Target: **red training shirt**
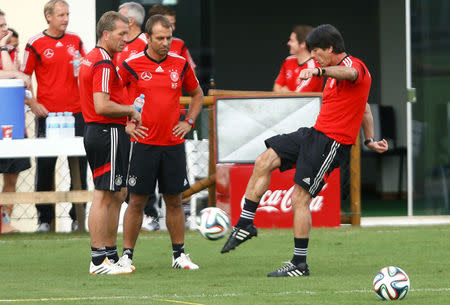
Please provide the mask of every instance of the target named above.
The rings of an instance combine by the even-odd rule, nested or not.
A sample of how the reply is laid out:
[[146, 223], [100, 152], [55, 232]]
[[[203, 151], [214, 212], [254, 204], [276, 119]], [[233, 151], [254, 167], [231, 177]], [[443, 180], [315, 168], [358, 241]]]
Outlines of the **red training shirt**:
[[35, 71], [38, 86], [37, 91], [37, 100], [51, 112], [57, 112], [68, 111], [76, 113], [81, 112], [79, 91], [77, 79], [74, 75], [72, 61], [76, 50], [78, 50], [83, 57], [85, 54], [83, 44], [79, 36], [70, 32], [65, 32], [61, 37], [52, 37], [43, 32], [31, 38], [27, 43], [24, 54], [24, 58], [21, 69], [25, 73], [31, 76]]
[[103, 92], [110, 95], [110, 100], [119, 104], [125, 104], [125, 100], [123, 98], [123, 84], [118, 74], [117, 73], [111, 57], [105, 49], [97, 46], [90, 52], [86, 55], [82, 62], [80, 70], [79, 77], [81, 100], [81, 107], [84, 119], [86, 123], [92, 122], [108, 124], [109, 123], [113, 123], [125, 125], [127, 120], [127, 116], [119, 117], [106, 117], [96, 113], [93, 98], [93, 93], [98, 92]]
[[339, 80], [329, 77], [323, 92], [321, 109], [314, 128], [340, 143], [346, 145], [355, 144], [363, 118], [371, 84], [371, 76], [367, 68], [361, 60], [351, 56], [346, 56], [338, 65], [342, 66], [353, 67], [358, 71], [358, 77], [354, 82], [347, 80]]
[[175, 37], [173, 37], [171, 47], [169, 51], [173, 53], [183, 57], [189, 62], [190, 66], [194, 69], [196, 68], [196, 65], [193, 60], [188, 49], [188, 48], [183, 40]]
[[114, 55], [114, 59], [113, 61], [116, 67], [118, 66], [124, 61], [130, 57], [145, 50], [145, 49], [147, 45], [147, 40], [145, 34], [141, 32], [137, 37], [130, 41], [126, 42], [126, 43], [122, 51], [115, 54]]
[[185, 58], [169, 52], [165, 59], [158, 62], [149, 57], [146, 51], [128, 59], [119, 66], [118, 72], [128, 90], [130, 101], [134, 101], [135, 98], [141, 94], [145, 94], [145, 103], [142, 112], [142, 125], [149, 128], [147, 137], [143, 139], [139, 138], [139, 142], [144, 144], [165, 146], [168, 145], [176, 145], [184, 142], [184, 139], [173, 136], [172, 131], [173, 127], [179, 122], [180, 114], [180, 98], [182, 94], [182, 88], [189, 92], [195, 90], [199, 85], [198, 81], [191, 67]]
[[275, 83], [283, 87], [286, 86], [290, 91], [295, 92], [321, 92], [323, 88], [323, 78], [318, 77], [316, 76], [312, 78], [307, 80], [303, 80], [299, 78], [300, 72], [304, 69], [308, 69], [317, 67], [321, 67], [315, 60], [311, 58], [302, 64], [298, 64], [297, 57], [294, 55], [292, 55], [287, 57], [283, 63], [280, 71], [278, 76], [275, 81]]
[[[117, 67], [124, 61], [130, 57], [139, 53], [145, 50], [147, 46], [147, 40], [145, 34], [141, 32], [137, 37], [130, 41], [126, 43], [122, 51], [115, 54], [113, 61], [115, 66]], [[124, 86], [123, 93], [125, 102], [128, 103], [129, 101], [127, 88]], [[131, 100], [131, 105], [133, 102]]]

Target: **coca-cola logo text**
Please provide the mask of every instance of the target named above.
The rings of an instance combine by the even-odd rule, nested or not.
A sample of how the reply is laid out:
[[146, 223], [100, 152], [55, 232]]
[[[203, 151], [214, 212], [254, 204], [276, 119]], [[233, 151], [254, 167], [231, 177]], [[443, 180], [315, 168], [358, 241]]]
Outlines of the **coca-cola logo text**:
[[[294, 185], [288, 190], [267, 190], [262, 197], [259, 204], [258, 211], [264, 211], [270, 213], [274, 212], [277, 213], [289, 213], [292, 208], [292, 202], [291, 197], [294, 190]], [[324, 204], [324, 196], [319, 195], [312, 199], [310, 206], [310, 212], [317, 212], [321, 211]], [[245, 194], [241, 200], [241, 210], [245, 203]], [[328, 184], [327, 183], [323, 186], [322, 191], [327, 188]]]

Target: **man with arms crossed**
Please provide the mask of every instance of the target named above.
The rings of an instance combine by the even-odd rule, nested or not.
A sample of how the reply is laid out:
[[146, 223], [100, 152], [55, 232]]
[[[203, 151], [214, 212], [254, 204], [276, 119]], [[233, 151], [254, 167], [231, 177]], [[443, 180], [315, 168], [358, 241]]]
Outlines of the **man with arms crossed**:
[[289, 46], [291, 55], [287, 57], [283, 63], [277, 79], [275, 81], [273, 89], [274, 92], [321, 92], [323, 88], [323, 78], [316, 76], [306, 80], [299, 79], [300, 72], [304, 69], [319, 67], [319, 65], [311, 56], [311, 54], [307, 48], [305, 40], [308, 34], [312, 31], [313, 27], [306, 25], [298, 25], [293, 28], [287, 45]]
[[[142, 214], [149, 195], [153, 193], [157, 181], [166, 205], [166, 222], [172, 243], [173, 253], [172, 268], [199, 269], [184, 252], [184, 213], [181, 203], [181, 193], [190, 187], [187, 179], [184, 141], [184, 137], [191, 129], [202, 107], [203, 93], [189, 63], [182, 57], [169, 52], [172, 39], [172, 28], [168, 19], [161, 15], [153, 15], [147, 22], [145, 29], [148, 40], [148, 46], [147, 50], [128, 59], [119, 66], [118, 72], [128, 90], [130, 100], [134, 100], [139, 94], [144, 94], [146, 102], [142, 111], [142, 124], [149, 128], [148, 136], [133, 143], [128, 176], [128, 189], [130, 193], [130, 200], [124, 218], [124, 256], [131, 261], [136, 242], [142, 223]], [[180, 115], [179, 100], [182, 93], [183, 87], [192, 98], [186, 121], [179, 121]]]
[[[133, 270], [131, 266], [124, 267], [119, 263], [114, 264], [107, 259], [106, 247], [116, 246], [117, 228], [120, 207], [126, 196], [126, 179], [128, 160], [127, 145], [123, 145], [124, 141], [129, 141], [125, 135], [125, 127], [128, 117], [136, 121], [136, 126], [139, 127], [141, 119], [138, 111], [131, 105], [125, 105], [123, 97], [123, 84], [112, 61], [113, 55], [123, 49], [128, 37], [128, 19], [119, 13], [110, 11], [104, 14], [100, 19], [97, 26], [98, 45], [83, 59], [80, 71], [80, 87], [82, 112], [86, 123], [84, 143], [89, 164], [92, 170], [95, 188], [93, 200], [88, 221], [91, 238], [91, 259], [89, 274], [110, 274], [131, 273]], [[140, 131], [133, 126], [130, 134], [136, 136]]]
[[308, 276], [309, 272], [306, 260], [311, 224], [310, 202], [320, 191], [324, 184], [323, 176], [339, 166], [355, 142], [362, 124], [366, 141], [364, 143], [372, 150], [382, 154], [389, 148], [386, 140], [377, 141], [373, 140], [373, 118], [367, 101], [371, 83], [370, 73], [362, 61], [346, 53], [343, 39], [339, 31], [331, 25], [320, 25], [311, 32], [306, 39], [306, 43], [313, 57], [324, 68], [303, 69], [300, 74], [300, 79], [310, 79], [315, 76], [328, 78], [323, 94], [322, 106], [315, 125], [311, 128], [301, 128], [292, 133], [275, 136], [266, 140], [267, 150], [256, 159], [254, 169], [245, 193], [245, 203], [239, 219], [221, 252], [225, 253], [235, 248], [243, 242], [257, 235], [257, 230], [252, 223], [260, 200], [270, 184], [270, 173], [277, 168], [284, 171], [296, 166], [294, 190], [291, 197], [293, 214], [294, 244], [294, 254], [292, 260], [280, 269], [268, 274], [269, 277]]

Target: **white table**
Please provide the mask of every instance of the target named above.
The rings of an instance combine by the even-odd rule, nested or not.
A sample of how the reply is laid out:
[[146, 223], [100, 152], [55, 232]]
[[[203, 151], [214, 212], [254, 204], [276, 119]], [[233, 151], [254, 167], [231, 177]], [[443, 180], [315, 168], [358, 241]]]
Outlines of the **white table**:
[[75, 138], [55, 139], [48, 139], [44, 138], [26, 139], [0, 140], [0, 158], [38, 157], [72, 156], [85, 156], [86, 154], [83, 143], [83, 137], [73, 137]]
[[[42, 157], [52, 157], [65, 156], [72, 157], [85, 156], [86, 154], [83, 143], [83, 137], [73, 137], [75, 138], [53, 139], [41, 138], [29, 139], [0, 140], [0, 158]], [[81, 185], [78, 158], [68, 158], [68, 161], [71, 165], [72, 170], [70, 172], [73, 185], [73, 191], [65, 192], [34, 192], [22, 193], [0, 193], [0, 202], [15, 203], [32, 203], [63, 202], [68, 201], [77, 202], [84, 202], [92, 200], [93, 192], [85, 191], [81, 191]], [[83, 205], [77, 203], [76, 208], [77, 218], [82, 225], [85, 218]], [[79, 226], [80, 230], [84, 232], [84, 226]]]

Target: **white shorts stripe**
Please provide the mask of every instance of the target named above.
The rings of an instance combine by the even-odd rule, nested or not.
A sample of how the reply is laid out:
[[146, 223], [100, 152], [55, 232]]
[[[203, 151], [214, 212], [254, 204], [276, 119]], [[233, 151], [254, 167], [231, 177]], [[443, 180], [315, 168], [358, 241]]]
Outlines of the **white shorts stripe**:
[[312, 194], [316, 192], [319, 185], [325, 173], [329, 168], [336, 154], [337, 150], [340, 146], [339, 142], [333, 141], [332, 147], [331, 147], [330, 151], [327, 156], [318, 173], [314, 179], [314, 182], [309, 191]]
[[116, 161], [118, 145], [118, 132], [117, 128], [111, 128], [111, 166], [110, 185], [110, 190], [114, 191], [114, 183], [115, 177]]

